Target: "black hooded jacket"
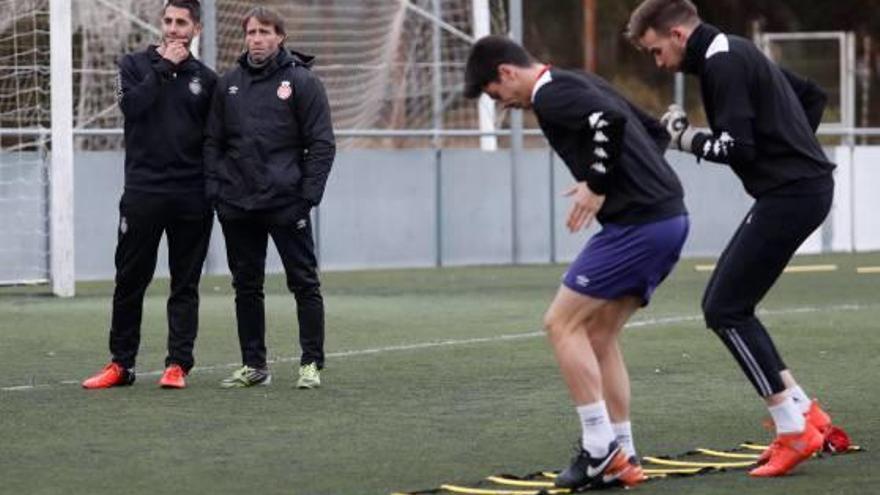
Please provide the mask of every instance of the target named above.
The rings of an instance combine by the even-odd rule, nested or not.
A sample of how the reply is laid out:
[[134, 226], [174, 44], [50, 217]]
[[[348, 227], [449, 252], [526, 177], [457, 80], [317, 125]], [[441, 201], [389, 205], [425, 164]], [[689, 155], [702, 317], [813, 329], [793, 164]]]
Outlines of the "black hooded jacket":
[[248, 63], [246, 53], [239, 58], [238, 65], [222, 76], [215, 90], [204, 144], [208, 195], [213, 200], [246, 211], [270, 210], [303, 201], [312, 207], [320, 203], [335, 155], [335, 142], [329, 105], [323, 85], [310, 69], [315, 58], [283, 49], [265, 66], [257, 70]]
[[684, 71], [700, 78], [703, 102], [712, 134], [700, 134], [693, 141], [692, 150], [697, 157], [715, 162], [729, 164], [750, 195], [757, 198], [767, 193], [780, 190], [809, 192], [830, 187], [829, 176], [835, 167], [827, 158], [815, 136], [826, 102], [826, 95], [817, 85], [779, 67], [771, 61], [748, 39], [727, 35], [705, 22], [697, 27], [687, 42]]

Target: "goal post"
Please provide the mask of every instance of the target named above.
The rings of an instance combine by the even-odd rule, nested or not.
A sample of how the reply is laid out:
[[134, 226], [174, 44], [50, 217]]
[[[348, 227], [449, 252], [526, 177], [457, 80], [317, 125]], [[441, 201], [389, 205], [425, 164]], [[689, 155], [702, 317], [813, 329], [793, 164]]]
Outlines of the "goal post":
[[72, 15], [70, 0], [50, 0], [49, 9], [50, 30], [51, 90], [51, 155], [49, 171], [49, 220], [50, 224], [49, 249], [50, 276], [53, 294], [63, 297], [75, 296], [74, 241], [74, 183], [73, 109]]
[[[475, 41], [491, 33], [491, 14], [490, 5], [488, 0], [472, 0], [473, 33]], [[487, 95], [483, 94], [479, 97], [478, 106], [479, 127], [481, 132], [490, 132], [495, 131], [495, 123], [496, 115], [494, 102]], [[481, 136], [481, 149], [488, 151], [494, 151], [498, 149], [497, 136]]]

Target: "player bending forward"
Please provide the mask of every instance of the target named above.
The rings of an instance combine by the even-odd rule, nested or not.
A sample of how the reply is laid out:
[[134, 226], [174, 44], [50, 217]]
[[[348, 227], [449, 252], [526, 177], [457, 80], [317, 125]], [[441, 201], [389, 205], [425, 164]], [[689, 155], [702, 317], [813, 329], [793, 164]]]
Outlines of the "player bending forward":
[[648, 304], [653, 292], [676, 265], [689, 228], [681, 184], [662, 156], [670, 138], [659, 122], [645, 114], [613, 90], [608, 83], [595, 75], [561, 70], [536, 62], [522, 47], [506, 38], [491, 36], [477, 41], [467, 61], [465, 95], [474, 98], [484, 93], [510, 108], [533, 109], [551, 146], [562, 157], [577, 182], [566, 194], [574, 200], [566, 222], [571, 232], [579, 232], [596, 218], [604, 227], [588, 243], [569, 268], [545, 318], [545, 329], [582, 424], [581, 447], [568, 468], [557, 477], [556, 486], [573, 489], [619, 484], [632, 487], [644, 479], [633, 444], [629, 418], [630, 384], [617, 336], [634, 311]]

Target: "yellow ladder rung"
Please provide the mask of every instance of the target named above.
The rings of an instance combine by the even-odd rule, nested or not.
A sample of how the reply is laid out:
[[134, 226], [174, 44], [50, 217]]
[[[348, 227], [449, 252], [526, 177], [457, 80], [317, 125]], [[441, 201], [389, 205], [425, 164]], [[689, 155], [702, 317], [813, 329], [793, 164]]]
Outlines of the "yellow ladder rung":
[[647, 462], [655, 464], [662, 465], [685, 467], [705, 467], [718, 469], [733, 468], [742, 468], [754, 465], [754, 461], [744, 462], [706, 462], [682, 461], [663, 459], [652, 457], [644, 457], [643, 459]]
[[736, 459], [756, 459], [760, 457], [760, 454], [749, 454], [728, 452], [718, 451], [710, 449], [699, 448], [695, 451], [710, 456], [716, 457]]

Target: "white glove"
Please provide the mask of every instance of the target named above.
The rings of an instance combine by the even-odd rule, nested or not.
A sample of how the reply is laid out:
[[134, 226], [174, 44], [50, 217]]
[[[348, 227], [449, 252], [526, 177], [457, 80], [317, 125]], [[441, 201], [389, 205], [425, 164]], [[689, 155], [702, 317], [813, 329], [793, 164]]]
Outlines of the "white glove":
[[672, 138], [668, 148], [691, 153], [692, 149], [693, 139], [699, 133], [695, 129], [691, 127], [686, 113], [683, 108], [678, 105], [674, 104], [669, 106], [668, 111], [661, 117], [660, 122], [666, 129]]

